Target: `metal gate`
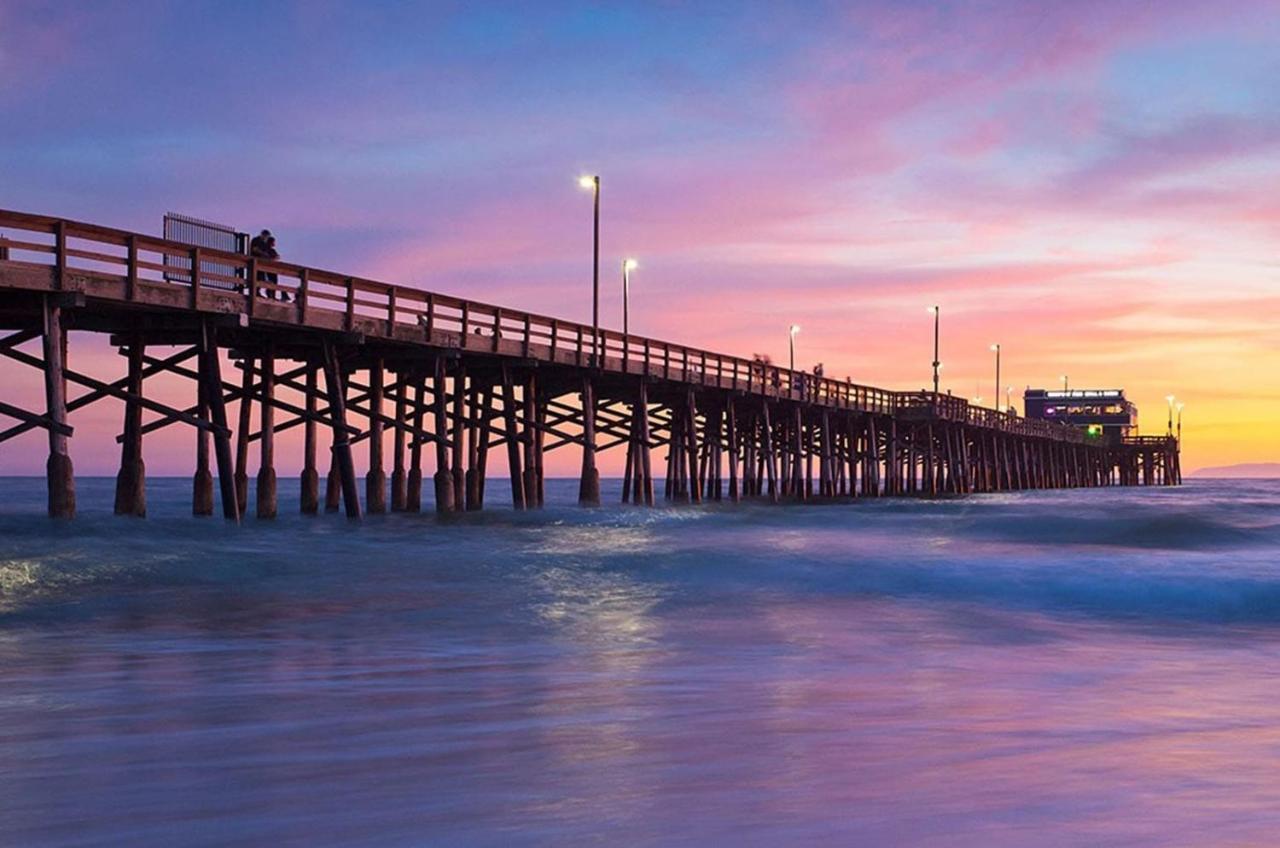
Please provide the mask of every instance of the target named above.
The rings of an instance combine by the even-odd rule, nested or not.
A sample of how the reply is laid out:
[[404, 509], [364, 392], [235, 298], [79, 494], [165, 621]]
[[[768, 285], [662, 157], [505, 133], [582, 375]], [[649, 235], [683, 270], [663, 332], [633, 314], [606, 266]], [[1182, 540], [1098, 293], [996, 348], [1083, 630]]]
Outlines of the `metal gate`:
[[[165, 239], [200, 247], [205, 247], [231, 253], [248, 254], [249, 234], [237, 232], [233, 227], [175, 213], [167, 213], [164, 217], [163, 234]], [[164, 261], [166, 267], [165, 279], [170, 282], [191, 284], [191, 260], [185, 257], [166, 255]], [[204, 259], [201, 264], [202, 273], [206, 271], [221, 275], [243, 277], [244, 271], [226, 264]], [[204, 287], [236, 291], [240, 286], [220, 281], [208, 281]]]

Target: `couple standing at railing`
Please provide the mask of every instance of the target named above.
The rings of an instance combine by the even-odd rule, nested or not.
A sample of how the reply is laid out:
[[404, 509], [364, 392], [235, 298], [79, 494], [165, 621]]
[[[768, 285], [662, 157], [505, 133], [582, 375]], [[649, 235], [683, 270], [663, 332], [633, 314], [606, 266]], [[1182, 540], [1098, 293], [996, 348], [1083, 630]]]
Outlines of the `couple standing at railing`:
[[[264, 229], [251, 240], [249, 253], [252, 258], [261, 259], [272, 261], [280, 258], [276, 245], [276, 239], [269, 229]], [[278, 297], [281, 301], [288, 302], [288, 296], [285, 291], [274, 288], [258, 288], [257, 295], [266, 299], [274, 299]], [[256, 282], [268, 283], [271, 287], [278, 286], [278, 275], [274, 273], [258, 271]]]

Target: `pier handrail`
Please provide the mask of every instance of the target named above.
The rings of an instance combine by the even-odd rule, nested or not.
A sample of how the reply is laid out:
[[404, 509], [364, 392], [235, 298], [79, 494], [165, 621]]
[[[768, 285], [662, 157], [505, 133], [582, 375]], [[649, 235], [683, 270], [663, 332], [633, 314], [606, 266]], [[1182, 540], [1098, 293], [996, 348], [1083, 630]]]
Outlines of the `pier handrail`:
[[[906, 408], [920, 408], [946, 420], [970, 422], [1007, 432], [1040, 435], [1072, 442], [1084, 441], [1081, 431], [1067, 425], [1022, 418], [973, 406], [964, 398], [927, 392], [900, 392], [807, 373], [664, 340], [601, 329], [594, 344], [590, 325], [418, 288], [393, 284], [277, 260], [266, 260], [74, 220], [0, 209], [0, 261], [51, 272], [53, 289], [75, 288], [75, 277], [111, 283], [88, 294], [130, 301], [151, 285], [186, 290], [189, 296], [170, 305], [195, 311], [239, 312], [256, 319], [360, 332], [393, 340], [512, 355], [649, 376], [867, 413], [891, 415]], [[601, 351], [600, 363], [593, 363], [593, 350]]]

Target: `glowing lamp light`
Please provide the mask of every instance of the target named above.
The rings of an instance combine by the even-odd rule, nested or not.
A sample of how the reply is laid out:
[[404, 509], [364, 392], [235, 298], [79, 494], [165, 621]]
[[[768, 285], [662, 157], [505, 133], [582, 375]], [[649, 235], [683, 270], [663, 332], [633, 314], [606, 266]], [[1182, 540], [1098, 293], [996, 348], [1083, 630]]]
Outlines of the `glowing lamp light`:
[[587, 176], [585, 175], [578, 178], [578, 184], [581, 188], [590, 190], [594, 188], [595, 184], [595, 178], [592, 176]]
[[629, 258], [623, 261], [625, 271], [631, 271], [636, 270], [639, 266], [638, 260], [633, 258]]
[[789, 331], [790, 335], [793, 337], [799, 333], [801, 329], [799, 325], [794, 325], [794, 324], [790, 326]]

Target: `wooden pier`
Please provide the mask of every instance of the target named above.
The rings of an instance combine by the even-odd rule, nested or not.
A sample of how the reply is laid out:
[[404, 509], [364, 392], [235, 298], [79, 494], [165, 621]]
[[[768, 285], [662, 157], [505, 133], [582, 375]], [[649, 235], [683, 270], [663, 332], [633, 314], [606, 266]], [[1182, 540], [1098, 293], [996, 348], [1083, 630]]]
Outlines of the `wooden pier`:
[[[46, 409], [28, 410], [0, 394], [0, 414], [17, 422], [0, 433], [0, 443], [37, 428], [48, 432], [49, 515], [74, 516], [75, 493], [68, 414], [106, 397], [124, 401], [115, 511], [145, 516], [144, 436], [171, 425], [189, 426], [194, 434], [193, 513], [241, 520], [248, 507], [250, 465], [256, 455], [255, 512], [260, 519], [277, 515], [276, 435], [302, 427], [301, 512], [420, 511], [429, 458], [437, 511], [482, 510], [494, 448], [505, 460], [515, 509], [538, 508], [544, 503], [544, 455], [559, 448], [577, 449], [581, 457], [579, 501], [588, 507], [601, 501], [597, 453], [625, 450], [622, 500], [652, 507], [659, 496], [675, 503], [751, 499], [803, 501], [1122, 485], [1174, 485], [1181, 482], [1177, 441], [1167, 437], [1142, 437], [1107, 446], [1077, 428], [1010, 415], [941, 393], [892, 391], [808, 375], [754, 361], [545, 316], [282, 262], [266, 261], [70, 220], [0, 210], [0, 355], [44, 372]], [[123, 373], [97, 377], [75, 369], [71, 334], [107, 334], [120, 352]], [[190, 405], [173, 407], [147, 391], [147, 378], [173, 374], [190, 382]], [[360, 487], [353, 453], [367, 450], [369, 471]], [[321, 491], [320, 441], [330, 453]]]

